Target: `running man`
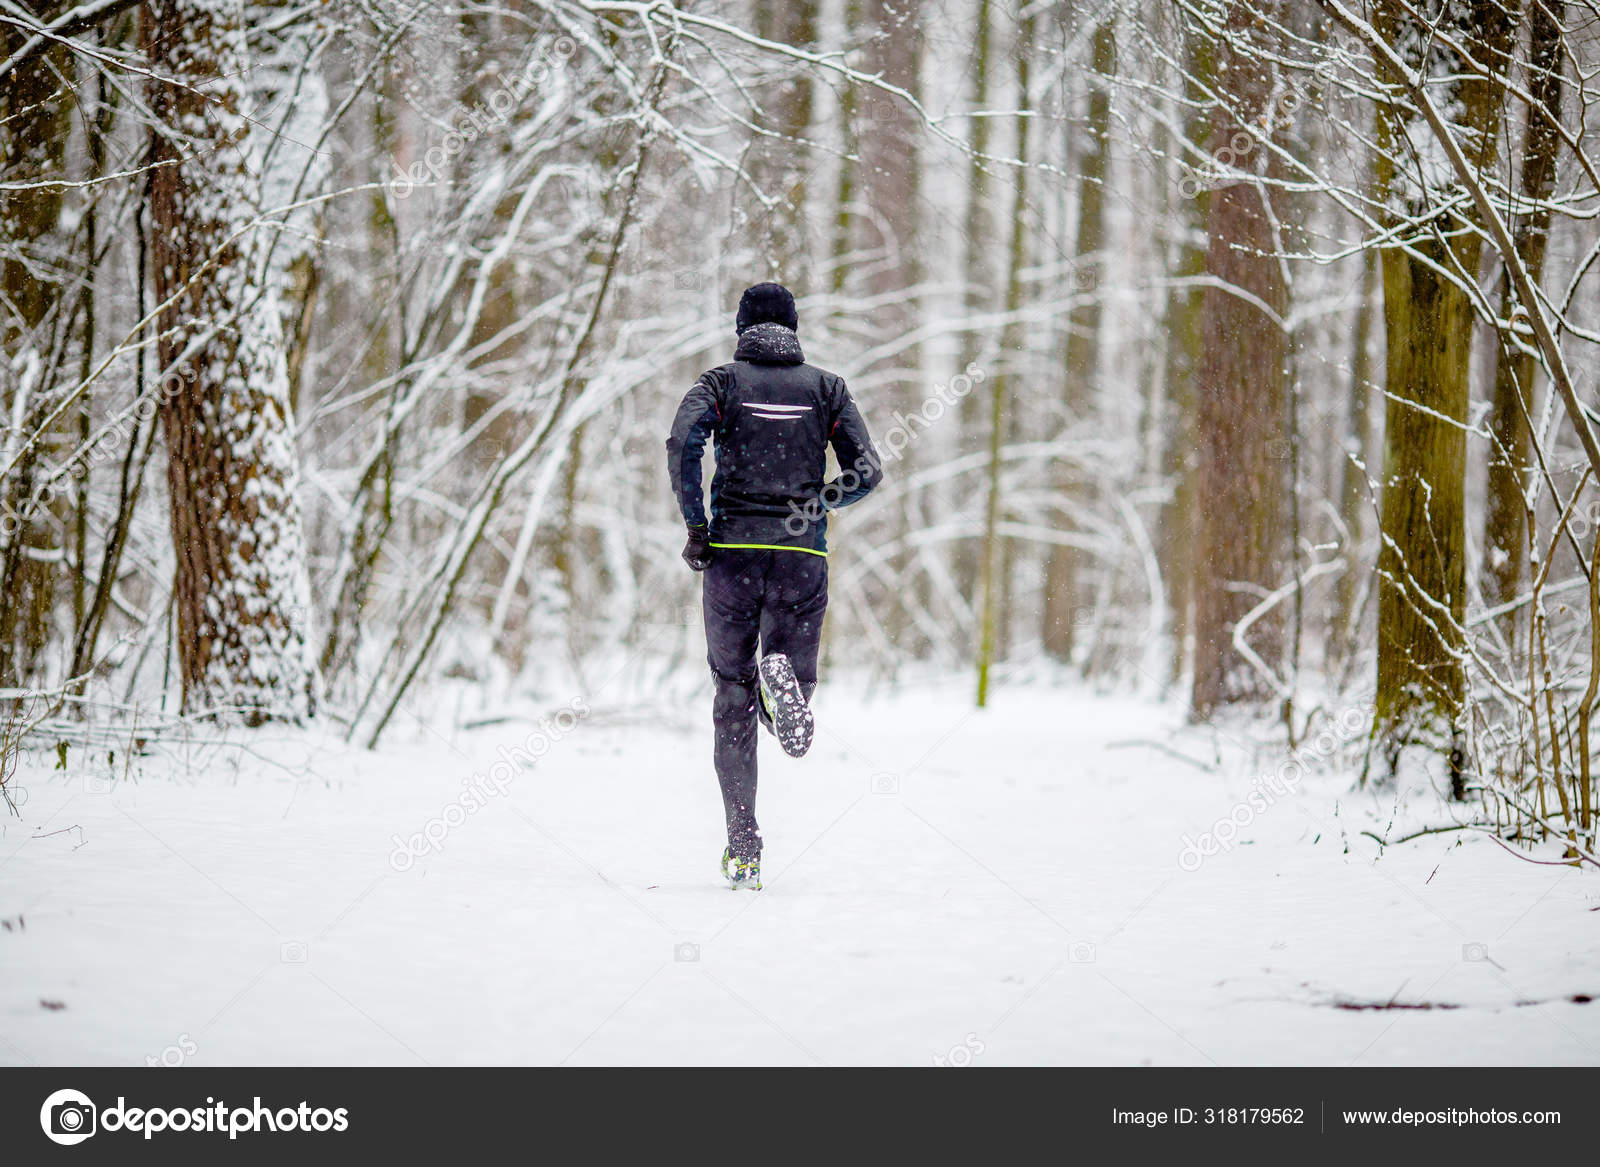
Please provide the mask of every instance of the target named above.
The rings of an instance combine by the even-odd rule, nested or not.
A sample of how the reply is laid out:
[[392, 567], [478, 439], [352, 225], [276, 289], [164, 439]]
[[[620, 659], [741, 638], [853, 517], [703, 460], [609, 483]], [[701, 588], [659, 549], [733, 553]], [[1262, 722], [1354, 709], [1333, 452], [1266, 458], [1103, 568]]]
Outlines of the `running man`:
[[[790, 756], [800, 757], [809, 749], [814, 725], [809, 701], [815, 688], [822, 623], [827, 602], [826, 513], [863, 499], [882, 479], [882, 464], [842, 377], [804, 363], [794, 297], [782, 284], [758, 283], [744, 291], [736, 318], [737, 345], [733, 361], [702, 374], [677, 410], [667, 445], [669, 473], [689, 535], [682, 558], [703, 577], [703, 612], [713, 681], [714, 762], [725, 806], [728, 844], [721, 861], [731, 888], [760, 890], [761, 835], [755, 815], [757, 723], [766, 727]], [[702, 488], [702, 456], [708, 436], [715, 435], [715, 456], [709, 523]], [[835, 451], [841, 474], [825, 483], [828, 446]]]

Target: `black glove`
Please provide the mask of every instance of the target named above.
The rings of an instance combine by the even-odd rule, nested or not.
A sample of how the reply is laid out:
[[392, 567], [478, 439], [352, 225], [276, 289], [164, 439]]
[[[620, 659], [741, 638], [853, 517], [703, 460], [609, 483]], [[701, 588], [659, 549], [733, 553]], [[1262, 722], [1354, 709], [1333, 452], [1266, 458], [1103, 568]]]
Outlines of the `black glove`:
[[708, 532], [703, 529], [690, 529], [687, 543], [682, 553], [682, 559], [696, 572], [706, 571], [712, 563], [712, 557]]

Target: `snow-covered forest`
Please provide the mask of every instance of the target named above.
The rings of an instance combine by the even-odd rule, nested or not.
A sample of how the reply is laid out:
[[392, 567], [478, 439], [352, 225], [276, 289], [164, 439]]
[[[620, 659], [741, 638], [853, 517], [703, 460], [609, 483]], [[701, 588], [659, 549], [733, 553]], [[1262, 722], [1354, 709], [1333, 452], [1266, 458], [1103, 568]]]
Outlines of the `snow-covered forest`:
[[[440, 1062], [937, 1062], [1599, 1061], [1596, 800], [1591, 724], [1600, 685], [1600, 141], [1600, 4], [1525, 0], [0, 0], [0, 1062]], [[768, 882], [757, 902], [723, 892], [700, 578], [678, 556], [685, 535], [662, 449], [675, 408], [703, 371], [731, 360], [739, 293], [762, 280], [794, 290], [806, 359], [845, 379], [883, 459], [884, 485], [833, 520], [814, 753], [763, 770]], [[483, 963], [516, 969], [526, 1000], [408, 1017], [417, 995], [465, 1000]], [[385, 962], [422, 929], [439, 935], [398, 981]], [[142, 967], [170, 942], [199, 954], [174, 972]]]

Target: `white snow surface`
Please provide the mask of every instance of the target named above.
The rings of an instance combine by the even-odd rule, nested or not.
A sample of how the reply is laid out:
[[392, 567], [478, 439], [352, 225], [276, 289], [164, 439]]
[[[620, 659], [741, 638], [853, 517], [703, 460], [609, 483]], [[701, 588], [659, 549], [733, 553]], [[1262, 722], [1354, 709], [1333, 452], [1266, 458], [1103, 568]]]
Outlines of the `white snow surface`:
[[[1185, 728], [1177, 705], [1043, 685], [1000, 690], [991, 709], [974, 712], [965, 680], [880, 694], [824, 682], [812, 754], [797, 762], [762, 740], [763, 892], [729, 892], [718, 878], [723, 813], [710, 765], [709, 686], [677, 704], [587, 698], [501, 795], [491, 786], [434, 852], [396, 871], [393, 838], [418, 832], [560, 703], [508, 705], [505, 721], [472, 729], [427, 726], [410, 713], [374, 753], [345, 745], [331, 729], [228, 732], [248, 749], [162, 746], [124, 773], [126, 758], [30, 755], [12, 783], [27, 799], [0, 841], [0, 1062], [6, 1064], [1238, 1064], [1592, 1064], [1600, 1059], [1600, 1007], [1570, 1000], [1600, 993], [1596, 875], [1519, 861], [1482, 836], [1443, 833], [1383, 850], [1360, 832], [1449, 820], [1434, 794], [1357, 791], [1348, 761], [1322, 767], [1252, 817], [1236, 845], [1184, 871], [1183, 842], [1225, 819], [1276, 762], [1206, 728]], [[1349, 1010], [1389, 1002], [1433, 1009]]]

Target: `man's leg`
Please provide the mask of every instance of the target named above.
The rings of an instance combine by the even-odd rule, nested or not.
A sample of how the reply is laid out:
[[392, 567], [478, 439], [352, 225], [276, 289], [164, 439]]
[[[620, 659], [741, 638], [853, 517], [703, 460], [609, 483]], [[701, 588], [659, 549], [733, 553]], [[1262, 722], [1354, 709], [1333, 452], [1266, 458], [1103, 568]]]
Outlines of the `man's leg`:
[[757, 664], [756, 653], [767, 552], [718, 550], [703, 578], [703, 610], [709, 661], [715, 687], [713, 707], [715, 768], [723, 796], [730, 850], [736, 858], [757, 859], [761, 851], [761, 838], [754, 811], [757, 784], [756, 751]]
[[760, 650], [762, 655], [779, 652], [787, 656], [805, 697], [809, 701], [816, 687], [822, 626], [828, 598], [827, 558], [798, 551], [771, 551], [773, 563], [767, 574], [760, 617]]

